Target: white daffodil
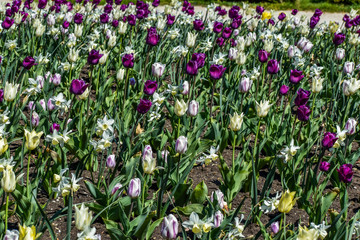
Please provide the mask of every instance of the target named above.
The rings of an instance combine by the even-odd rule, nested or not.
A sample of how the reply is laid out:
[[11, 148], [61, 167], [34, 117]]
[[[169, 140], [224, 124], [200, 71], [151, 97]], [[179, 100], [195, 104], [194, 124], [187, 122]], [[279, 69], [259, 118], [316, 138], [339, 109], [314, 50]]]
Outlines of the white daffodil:
[[218, 154], [215, 154], [218, 152], [219, 148], [219, 146], [216, 147], [216, 148], [213, 146], [212, 145], [209, 151], [209, 154], [207, 154], [203, 153], [203, 156], [199, 157], [201, 158], [197, 160], [196, 163], [200, 164], [204, 163], [206, 165], [210, 164], [210, 162], [215, 161], [218, 159]]
[[97, 122], [97, 128], [96, 132], [98, 136], [101, 136], [105, 131], [109, 131], [111, 133], [115, 132], [112, 126], [114, 123], [115, 122], [114, 119], [108, 119], [108, 117], [106, 116], [102, 119], [98, 119]]
[[279, 200], [281, 196], [281, 193], [277, 192], [275, 197], [271, 198], [269, 198], [265, 199], [261, 207], [260, 206], [260, 210], [266, 214], [267, 213], [274, 211], [277, 207], [278, 203], [279, 205]]
[[286, 163], [290, 160], [291, 160], [293, 156], [295, 156], [296, 153], [299, 148], [300, 150], [300, 147], [294, 145], [294, 141], [292, 138], [290, 145], [291, 146], [286, 146], [285, 148], [280, 151], [280, 155], [278, 155], [279, 158], [283, 158], [284, 159], [284, 163]]
[[[184, 228], [187, 228], [191, 230], [195, 234], [197, 238], [201, 239], [203, 233], [209, 231], [209, 225], [207, 224], [199, 218], [198, 214], [194, 212], [192, 212], [188, 221], [184, 221], [182, 225], [183, 225]], [[211, 227], [210, 228], [211, 230]]]
[[327, 232], [326, 229], [330, 228], [330, 225], [325, 225], [325, 221], [324, 220], [321, 224], [317, 225], [316, 225], [313, 223], [310, 224], [310, 228], [316, 229], [317, 230], [319, 235], [321, 239], [323, 239], [327, 236]]

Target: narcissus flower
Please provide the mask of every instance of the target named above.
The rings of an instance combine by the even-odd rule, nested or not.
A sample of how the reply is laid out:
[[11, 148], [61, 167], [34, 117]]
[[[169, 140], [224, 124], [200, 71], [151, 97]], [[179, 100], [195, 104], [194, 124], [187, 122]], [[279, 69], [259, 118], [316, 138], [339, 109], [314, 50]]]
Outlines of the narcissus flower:
[[278, 208], [279, 212], [286, 213], [290, 212], [293, 207], [295, 204], [296, 203], [296, 199], [294, 199], [296, 192], [291, 192], [288, 190], [286, 190], [282, 195], [278, 205]]
[[25, 145], [28, 150], [34, 150], [39, 145], [41, 136], [43, 135], [43, 132], [36, 133], [35, 130], [33, 130], [30, 132], [26, 129], [24, 129], [24, 133], [25, 135], [26, 141]]

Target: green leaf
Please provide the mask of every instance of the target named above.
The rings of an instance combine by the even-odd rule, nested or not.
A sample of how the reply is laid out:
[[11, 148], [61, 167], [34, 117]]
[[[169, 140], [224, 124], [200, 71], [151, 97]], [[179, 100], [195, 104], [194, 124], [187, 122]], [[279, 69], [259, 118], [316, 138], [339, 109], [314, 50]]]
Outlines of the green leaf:
[[146, 240], [150, 239], [150, 238], [154, 231], [157, 226], [159, 226], [163, 219], [164, 218], [161, 218], [152, 223], [147, 231], [146, 236]]
[[104, 219], [103, 217], [103, 220], [105, 224], [105, 226], [109, 233], [112, 240], [125, 239], [132, 239], [128, 237], [127, 237], [122, 231], [120, 227], [117, 223], [110, 220]]
[[174, 212], [178, 211], [187, 216], [188, 216], [193, 212], [197, 212], [195, 213], [201, 214], [203, 210], [204, 206], [201, 204], [190, 204], [184, 207], [177, 207], [172, 210], [172, 212]]
[[194, 203], [203, 203], [205, 201], [208, 194], [208, 190], [207, 186], [204, 181], [202, 181], [197, 185], [191, 195], [191, 202]]

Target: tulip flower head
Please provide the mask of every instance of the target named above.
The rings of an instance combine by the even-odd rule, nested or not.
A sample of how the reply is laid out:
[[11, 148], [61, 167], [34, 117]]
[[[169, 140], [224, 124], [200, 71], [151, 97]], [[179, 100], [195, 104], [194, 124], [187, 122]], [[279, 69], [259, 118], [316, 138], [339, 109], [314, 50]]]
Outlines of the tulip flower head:
[[3, 190], [7, 193], [10, 193], [14, 191], [16, 186], [16, 179], [15, 174], [12, 169], [11, 167], [7, 167], [1, 172], [3, 172], [3, 176], [1, 180], [1, 186]]
[[128, 195], [132, 198], [138, 198], [136, 197], [140, 196], [141, 190], [141, 180], [138, 178], [133, 178], [135, 179], [131, 179], [129, 184], [128, 191]]
[[75, 206], [75, 225], [78, 230], [83, 231], [90, 226], [92, 219], [92, 212], [88, 210], [90, 209], [87, 207], [85, 207], [84, 203], [82, 203], [80, 208], [77, 207], [79, 206]]
[[231, 130], [235, 132], [240, 130], [242, 125], [243, 121], [244, 114], [242, 112], [239, 116], [236, 111], [233, 116], [230, 117], [230, 124], [229, 126]]
[[338, 169], [337, 170], [339, 178], [340, 181], [346, 183], [350, 183], [352, 180], [353, 174], [353, 170], [352, 172], [353, 165], [351, 164], [344, 164]]
[[217, 65], [213, 64], [215, 65], [211, 65], [209, 71], [211, 79], [216, 80], [220, 79], [223, 75], [226, 69], [226, 68], [221, 65]]
[[40, 236], [42, 234], [40, 233], [36, 234], [36, 227], [34, 226], [29, 227], [25, 225], [19, 225], [19, 239], [24, 240], [34, 240]]
[[180, 154], [185, 154], [187, 150], [188, 141], [186, 137], [182, 136], [181, 136], [176, 140], [175, 147], [175, 151]]
[[337, 138], [335, 133], [330, 132], [326, 132], [324, 135], [324, 137], [322, 141], [322, 146], [327, 149], [332, 148], [337, 140], [339, 138]]
[[299, 229], [299, 233], [297, 237], [297, 240], [303, 240], [318, 239], [319, 235], [318, 231], [315, 229], [307, 229], [306, 227], [302, 228], [300, 225]]
[[146, 95], [150, 95], [150, 96], [154, 94], [158, 87], [158, 85], [156, 81], [147, 80], [144, 85], [144, 92]]
[[104, 55], [99, 53], [101, 52], [94, 49], [92, 49], [89, 53], [88, 58], [87, 60], [88, 64], [92, 65], [96, 65], [98, 64], [100, 59], [100, 58]]
[[26, 129], [24, 129], [24, 133], [25, 135], [26, 141], [25, 145], [28, 150], [33, 150], [39, 145], [41, 136], [43, 135], [43, 132], [36, 133], [35, 130], [33, 130], [30, 132]]
[[73, 79], [70, 86], [70, 92], [75, 95], [81, 95], [85, 92], [89, 85], [90, 84], [86, 84], [85, 81], [84, 81], [80, 79]]
[[174, 111], [176, 115], [180, 117], [184, 115], [188, 109], [188, 107], [184, 100], [182, 99], [179, 101], [178, 99], [175, 103]]
[[150, 109], [152, 105], [152, 102], [150, 100], [144, 99], [140, 99], [140, 102], [137, 107], [137, 111], [141, 114], [143, 114], [147, 113]]
[[296, 192], [291, 192], [288, 190], [286, 190], [282, 195], [278, 205], [278, 208], [279, 212], [285, 213], [289, 213], [295, 204], [296, 203], [296, 199], [294, 199]]
[[174, 215], [170, 214], [169, 215], [165, 217], [162, 223], [161, 228], [161, 235], [167, 239], [176, 239], [178, 232], [178, 230], [179, 226], [178, 221]]
[[273, 104], [269, 104], [269, 101], [265, 100], [262, 100], [259, 104], [256, 100], [255, 102], [256, 104], [256, 109], [258, 117], [262, 118], [267, 116], [268, 112], [269, 112], [270, 108]]
[[320, 171], [326, 172], [330, 169], [330, 165], [331, 165], [329, 162], [323, 161], [321, 162], [319, 167]]

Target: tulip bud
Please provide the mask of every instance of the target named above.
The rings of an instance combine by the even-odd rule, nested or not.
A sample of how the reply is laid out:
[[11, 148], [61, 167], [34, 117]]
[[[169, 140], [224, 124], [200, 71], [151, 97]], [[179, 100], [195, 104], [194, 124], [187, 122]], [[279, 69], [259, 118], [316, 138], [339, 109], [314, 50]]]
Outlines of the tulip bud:
[[216, 228], [220, 226], [224, 218], [224, 217], [220, 210], [219, 210], [215, 213], [214, 220], [214, 227]]
[[352, 164], [342, 164], [339, 169], [337, 169], [338, 174], [339, 178], [340, 181], [346, 183], [350, 183], [352, 181], [353, 173], [352, 168], [353, 168]]
[[[119, 189], [123, 187], [122, 184], [119, 183], [115, 184], [115, 185], [111, 191], [111, 194], [114, 195]], [[120, 192], [119, 195], [120, 197]]]
[[15, 174], [11, 168], [5, 168], [3, 172], [3, 176], [1, 180], [1, 184], [2, 188], [6, 193], [10, 193], [14, 191], [16, 186], [16, 179]]
[[161, 155], [165, 162], [166, 164], [167, 162], [167, 158], [169, 154], [169, 151], [167, 150], [165, 150], [161, 152]]
[[320, 171], [327, 172], [328, 171], [330, 167], [330, 163], [328, 162], [323, 161], [321, 162], [319, 167]]
[[180, 117], [184, 115], [186, 112], [188, 108], [186, 103], [185, 103], [183, 99], [179, 101], [179, 100], [176, 101], [174, 111], [176, 115]]
[[77, 38], [80, 38], [82, 36], [83, 30], [83, 26], [81, 25], [76, 24], [75, 27], [74, 33]]
[[140, 195], [141, 191], [141, 180], [138, 178], [133, 178], [135, 179], [131, 179], [129, 185], [128, 191], [128, 195], [132, 198], [136, 198]]
[[17, 91], [19, 87], [19, 84], [14, 84], [6, 82], [5, 84], [4, 95], [4, 99], [9, 102], [12, 102], [15, 98], [17, 94]]
[[289, 46], [288, 50], [287, 54], [288, 52], [288, 57], [291, 58], [293, 58], [295, 55], [295, 46], [291, 45], [292, 46]]
[[270, 226], [271, 230], [274, 234], [278, 233], [279, 229], [279, 222], [277, 221], [278, 222], [273, 222]]
[[171, 214], [170, 214], [166, 217], [165, 217], [162, 223], [161, 228], [161, 234], [164, 238], [169, 239], [176, 239], [178, 232], [178, 222], [176, 218]]
[[181, 93], [181, 94], [186, 95], [189, 93], [189, 82], [188, 81], [184, 81], [182, 85], [182, 89], [183, 89]]
[[345, 62], [343, 70], [345, 74], [350, 74], [354, 71], [355, 63], [353, 62]]
[[314, 93], [318, 93], [322, 90], [323, 86], [322, 86], [324, 79], [319, 77], [315, 77], [314, 79], [313, 77], [312, 86], [312, 92]]
[[187, 151], [187, 147], [188, 141], [187, 143], [187, 138], [183, 136], [180, 136], [176, 141], [175, 147], [175, 151], [178, 153], [183, 154]]
[[186, 42], [186, 46], [190, 48], [194, 47], [196, 41], [197, 35], [198, 34], [194, 34], [190, 32], [188, 32]]
[[165, 68], [166, 65], [164, 64], [158, 63], [154, 63], [152, 66], [152, 73], [154, 77], [158, 77], [158, 78], [162, 76], [164, 72]]
[[239, 89], [240, 92], [244, 93], [248, 92], [251, 88], [253, 81], [249, 79], [251, 78], [246, 77], [243, 77], [240, 82]]
[[345, 56], [345, 49], [341, 48], [337, 48], [336, 50], [336, 54], [335, 55], [337, 60], [342, 60]]
[[51, 111], [55, 109], [55, 105], [53, 104], [52, 99], [49, 99], [47, 103], [47, 107], [49, 111]]
[[353, 118], [349, 118], [346, 123], [345, 126], [345, 130], [347, 130], [347, 133], [345, 134], [349, 135], [353, 135], [356, 131], [357, 121]]
[[239, 116], [236, 111], [233, 116], [230, 116], [230, 126], [229, 126], [232, 131], [239, 131], [241, 128], [243, 121], [244, 114], [242, 112]]
[[26, 129], [24, 129], [24, 133], [26, 141], [25, 146], [28, 150], [33, 150], [39, 145], [41, 136], [43, 135], [43, 132], [36, 133], [35, 130], [33, 130], [30, 132]]
[[128, 23], [126, 22], [120, 21], [119, 24], [118, 28], [118, 32], [121, 34], [125, 34], [126, 32]]
[[242, 64], [243, 66], [246, 62], [247, 57], [245, 53], [241, 51], [242, 52], [239, 52], [237, 60], [236, 58], [236, 63], [241, 66]]
[[75, 225], [78, 230], [82, 231], [89, 227], [91, 223], [92, 219], [92, 214], [88, 207], [85, 207], [84, 203], [82, 203], [80, 209], [76, 206], [75, 207]]
[[152, 157], [153, 153], [152, 149], [150, 145], [146, 145], [144, 148], [142, 155], [142, 159], [144, 159], [148, 157]]
[[111, 154], [113, 155], [109, 155], [107, 158], [106, 164], [108, 168], [114, 168], [116, 165], [115, 155]]
[[142, 161], [143, 169], [144, 173], [148, 174], [152, 174], [155, 171], [156, 167], [156, 159], [151, 156], [146, 156], [146, 157], [142, 159]]
[[264, 48], [266, 52], [271, 52], [274, 46], [274, 42], [271, 40], [265, 40], [264, 43]]
[[60, 85], [61, 81], [61, 75], [57, 73], [56, 73], [51, 77], [50, 78], [49, 82], [52, 83], [57, 86], [58, 85]]
[[35, 112], [33, 112], [32, 115], [31, 122], [34, 127], [37, 127], [39, 124], [39, 119], [40, 121], [39, 115]]
[[279, 90], [280, 94], [281, 95], [286, 95], [288, 92], [290, 88], [288, 86], [284, 85], [283, 84], [280, 88], [280, 92]]
[[197, 101], [193, 100], [189, 103], [188, 112], [189, 116], [194, 117], [198, 114], [199, 108], [199, 103]]
[[119, 69], [117, 73], [116, 78], [118, 81], [122, 81], [124, 78], [125, 73], [125, 69]]
[[57, 174], [55, 174], [54, 173], [53, 178], [54, 183], [56, 183], [60, 182], [61, 178], [61, 176]]
[[296, 192], [291, 192], [288, 190], [286, 190], [282, 195], [280, 200], [279, 201], [278, 208], [279, 212], [286, 213], [290, 212], [291, 208], [292, 209], [296, 202], [296, 199], [294, 199]]
[[72, 62], [73, 63], [77, 61], [79, 57], [79, 54], [80, 50], [76, 50], [72, 48], [71, 48], [69, 52], [68, 57], [69, 62]]
[[258, 117], [265, 117], [268, 113], [270, 109], [270, 107], [274, 104], [269, 104], [269, 101], [262, 100], [260, 103], [260, 104], [256, 101], [255, 100], [256, 105], [256, 109]]

